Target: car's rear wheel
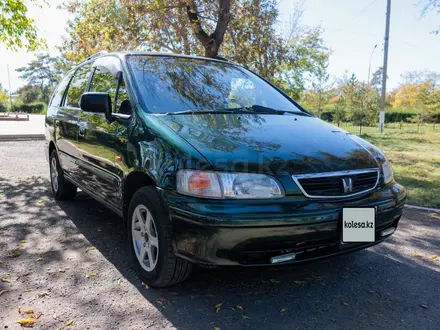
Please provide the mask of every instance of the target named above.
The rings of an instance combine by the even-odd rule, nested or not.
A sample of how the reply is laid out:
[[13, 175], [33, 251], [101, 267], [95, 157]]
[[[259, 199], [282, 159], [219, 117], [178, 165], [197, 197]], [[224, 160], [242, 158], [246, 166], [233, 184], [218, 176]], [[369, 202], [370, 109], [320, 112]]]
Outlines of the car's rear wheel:
[[50, 161], [50, 174], [52, 191], [54, 196], [56, 200], [65, 200], [74, 198], [76, 195], [77, 187], [70, 182], [65, 179], [63, 171], [60, 165], [56, 150], [53, 150], [50, 156], [49, 163]]
[[142, 280], [148, 284], [155, 287], [167, 287], [178, 283], [184, 280], [189, 276], [192, 266], [190, 262], [175, 256], [172, 246], [172, 230], [170, 221], [159, 197], [155, 187], [141, 187], [134, 195], [131, 200], [128, 213], [127, 222], [128, 242], [134, 266]]

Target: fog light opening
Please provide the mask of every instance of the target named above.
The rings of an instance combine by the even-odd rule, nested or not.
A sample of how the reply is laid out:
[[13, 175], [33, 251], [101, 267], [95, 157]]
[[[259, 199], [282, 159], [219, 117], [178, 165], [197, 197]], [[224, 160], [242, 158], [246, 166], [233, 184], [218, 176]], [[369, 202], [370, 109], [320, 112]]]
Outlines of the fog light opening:
[[390, 235], [394, 233], [396, 229], [396, 227], [391, 227], [389, 228], [384, 230], [380, 232], [381, 237], [389, 236]]
[[273, 264], [280, 263], [290, 261], [295, 259], [296, 255], [296, 253], [289, 253], [284, 255], [276, 256], [271, 258], [270, 261]]

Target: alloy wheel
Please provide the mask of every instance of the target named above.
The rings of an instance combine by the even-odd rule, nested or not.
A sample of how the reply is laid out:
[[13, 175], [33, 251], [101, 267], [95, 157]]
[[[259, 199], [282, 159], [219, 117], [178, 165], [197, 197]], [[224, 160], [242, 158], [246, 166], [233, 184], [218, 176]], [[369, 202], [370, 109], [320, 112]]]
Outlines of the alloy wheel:
[[155, 222], [150, 212], [145, 205], [140, 204], [134, 210], [132, 218], [132, 237], [135, 254], [142, 268], [149, 272], [153, 271], [155, 269], [158, 259], [159, 248], [157, 231]]

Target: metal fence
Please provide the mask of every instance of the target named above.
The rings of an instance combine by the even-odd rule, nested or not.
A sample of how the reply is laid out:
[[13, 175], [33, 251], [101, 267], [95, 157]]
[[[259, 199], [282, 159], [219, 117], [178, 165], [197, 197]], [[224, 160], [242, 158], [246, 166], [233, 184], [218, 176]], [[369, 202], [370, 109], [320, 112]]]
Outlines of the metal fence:
[[[402, 122], [400, 123], [385, 123], [384, 129], [384, 133], [392, 132], [397, 133], [401, 132], [404, 133], [421, 133], [436, 132], [440, 132], [440, 124], [426, 123], [419, 123], [421, 124], [413, 123]], [[380, 130], [379, 125], [373, 126], [364, 125], [356, 123], [346, 122], [338, 122], [340, 123], [331, 122], [331, 124], [335, 126], [357, 135], [368, 134], [381, 134]]]

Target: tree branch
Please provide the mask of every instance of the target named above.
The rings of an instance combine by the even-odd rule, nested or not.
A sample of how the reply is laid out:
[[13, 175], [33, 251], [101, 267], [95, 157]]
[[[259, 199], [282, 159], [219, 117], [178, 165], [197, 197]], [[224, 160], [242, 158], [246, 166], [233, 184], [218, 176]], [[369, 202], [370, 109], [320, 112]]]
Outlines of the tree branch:
[[192, 28], [197, 38], [204, 46], [208, 44], [211, 40], [211, 39], [208, 35], [203, 29], [201, 25], [199, 16], [198, 15], [196, 6], [194, 0], [190, 0], [188, 1], [187, 10], [187, 14]]

